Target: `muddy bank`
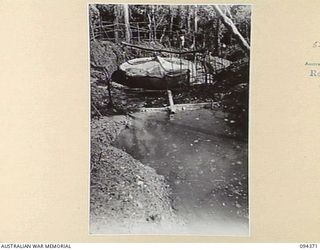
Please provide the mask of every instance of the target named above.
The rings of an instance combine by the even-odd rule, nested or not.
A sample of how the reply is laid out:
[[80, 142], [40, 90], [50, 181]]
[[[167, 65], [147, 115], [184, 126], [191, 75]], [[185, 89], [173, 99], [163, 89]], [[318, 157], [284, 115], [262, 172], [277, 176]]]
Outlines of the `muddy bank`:
[[115, 116], [113, 117], [106, 117], [92, 120], [91, 129], [91, 167], [90, 190], [90, 233], [97, 233], [157, 233], [160, 227], [168, 224], [175, 223], [175, 216], [169, 200], [170, 190], [164, 179], [164, 177], [156, 173], [154, 169], [143, 164], [125, 152], [117, 148], [109, 145], [117, 136], [131, 121], [125, 116]]

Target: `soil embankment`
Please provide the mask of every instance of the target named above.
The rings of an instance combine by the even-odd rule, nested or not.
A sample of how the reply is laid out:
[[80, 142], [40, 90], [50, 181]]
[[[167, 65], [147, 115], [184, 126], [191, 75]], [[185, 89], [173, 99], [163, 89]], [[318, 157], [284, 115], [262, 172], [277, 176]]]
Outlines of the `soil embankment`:
[[91, 128], [91, 168], [90, 191], [90, 211], [91, 233], [124, 233], [139, 232], [139, 230], [147, 230], [140, 233], [156, 232], [159, 227], [164, 224], [172, 223], [175, 217], [169, 199], [170, 188], [165, 182], [164, 177], [156, 173], [154, 169], [143, 164], [125, 152], [117, 148], [109, 145], [128, 124], [130, 122], [126, 116], [115, 116], [92, 120]]

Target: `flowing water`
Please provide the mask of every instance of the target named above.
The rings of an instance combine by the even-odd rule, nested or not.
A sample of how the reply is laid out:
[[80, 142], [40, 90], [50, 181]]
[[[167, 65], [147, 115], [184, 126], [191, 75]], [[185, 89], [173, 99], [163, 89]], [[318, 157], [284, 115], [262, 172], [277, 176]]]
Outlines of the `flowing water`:
[[226, 123], [223, 112], [208, 110], [198, 110], [196, 111], [183, 111], [176, 114], [173, 120], [169, 120], [166, 113], [148, 114], [135, 114], [135, 119], [130, 127], [122, 132], [115, 143], [117, 147], [121, 148], [146, 165], [155, 168], [157, 173], [164, 176], [172, 191], [171, 195], [172, 205], [177, 215], [184, 223], [169, 232], [188, 234], [241, 235], [248, 235], [248, 143], [235, 135]]

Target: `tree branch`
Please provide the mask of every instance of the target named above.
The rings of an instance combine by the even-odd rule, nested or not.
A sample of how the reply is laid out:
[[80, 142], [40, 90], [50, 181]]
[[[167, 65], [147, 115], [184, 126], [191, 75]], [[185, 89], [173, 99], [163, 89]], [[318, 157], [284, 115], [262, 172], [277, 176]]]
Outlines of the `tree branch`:
[[131, 47], [148, 51], [158, 52], [161, 53], [161, 52], [175, 54], [180, 54], [178, 55], [193, 53], [203, 52], [206, 50], [204, 49], [199, 50], [185, 51], [180, 51], [182, 52], [177, 51], [173, 51], [162, 49], [156, 49], [144, 47], [124, 42], [121, 42], [123, 45]]
[[250, 46], [249, 44], [240, 33], [236, 27], [233, 23], [231, 19], [229, 18], [224, 14], [223, 13], [219, 6], [215, 5], [213, 5], [213, 7], [216, 11], [219, 16], [220, 16], [222, 21], [228, 30], [233, 33], [236, 39], [239, 43], [242, 48], [248, 53], [250, 52]]
[[158, 27], [162, 22], [165, 16], [166, 15], [163, 15], [160, 20], [160, 21], [157, 22], [156, 27], [157, 29]]

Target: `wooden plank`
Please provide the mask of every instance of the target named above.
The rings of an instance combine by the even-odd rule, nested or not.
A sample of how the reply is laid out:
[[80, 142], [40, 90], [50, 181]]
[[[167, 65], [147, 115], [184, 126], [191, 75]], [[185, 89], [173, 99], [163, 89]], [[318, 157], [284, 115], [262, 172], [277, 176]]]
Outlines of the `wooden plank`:
[[[218, 102], [207, 102], [205, 103], [186, 104], [175, 104], [174, 107], [175, 111], [188, 111], [202, 109], [204, 108], [209, 109], [219, 109], [219, 105], [220, 106]], [[170, 106], [165, 106], [167, 107], [153, 108], [140, 108], [136, 111], [141, 112], [169, 112], [170, 110]]]

